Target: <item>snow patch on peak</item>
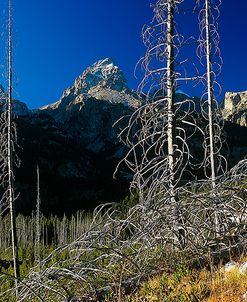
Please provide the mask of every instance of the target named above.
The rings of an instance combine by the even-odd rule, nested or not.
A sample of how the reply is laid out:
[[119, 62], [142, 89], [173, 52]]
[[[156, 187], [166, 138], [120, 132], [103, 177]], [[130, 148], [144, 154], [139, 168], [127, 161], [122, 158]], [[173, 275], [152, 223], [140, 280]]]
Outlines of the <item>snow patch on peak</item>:
[[62, 98], [70, 95], [87, 94], [89, 90], [93, 87], [109, 88], [113, 90], [120, 91], [128, 91], [127, 82], [125, 77], [123, 73], [118, 66], [115, 65], [114, 61], [110, 58], [105, 58], [107, 59], [100, 60], [96, 62], [85, 70], [82, 75], [77, 78], [73, 86], [66, 90], [63, 95]]
[[105, 58], [107, 59], [100, 60], [94, 63], [91, 67], [87, 68], [86, 72], [89, 72], [96, 75], [101, 77], [106, 78], [113, 73], [116, 73], [121, 72], [118, 66], [115, 65], [114, 61], [110, 58]]

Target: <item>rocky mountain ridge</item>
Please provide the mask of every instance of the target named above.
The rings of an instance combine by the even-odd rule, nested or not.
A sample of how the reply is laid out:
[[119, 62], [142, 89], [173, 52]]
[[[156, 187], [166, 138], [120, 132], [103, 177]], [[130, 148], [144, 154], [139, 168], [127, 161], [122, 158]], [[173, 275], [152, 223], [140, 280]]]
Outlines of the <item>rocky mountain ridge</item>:
[[[26, 104], [14, 100], [14, 111], [18, 118], [16, 119], [20, 148], [18, 152], [22, 162], [21, 168], [16, 170], [16, 181], [18, 190], [21, 194], [18, 203], [20, 209], [28, 214], [35, 206], [36, 187], [35, 178], [36, 164], [40, 166], [42, 209], [45, 213], [56, 213], [71, 212], [81, 209], [92, 209], [98, 204], [104, 202], [115, 202], [125, 197], [128, 192], [128, 181], [125, 170], [119, 172], [117, 180], [113, 180], [113, 173], [117, 164], [127, 151], [124, 145], [119, 141], [118, 134], [121, 128], [125, 126], [128, 120], [121, 117], [131, 115], [134, 110], [140, 106], [141, 102], [136, 93], [128, 88], [123, 72], [116, 66], [112, 59], [108, 58], [97, 62], [87, 69], [76, 79], [74, 84], [66, 90], [58, 101], [35, 110], [28, 110]], [[233, 147], [229, 152], [233, 164], [239, 158], [246, 154], [247, 143], [243, 146], [247, 128], [227, 122], [226, 127], [228, 138]], [[176, 96], [180, 100], [190, 97], [179, 91]], [[2, 88], [2, 104], [0, 98], [0, 106], [4, 104], [4, 92]], [[114, 128], [113, 124], [120, 119], [122, 120]]]
[[105, 59], [95, 63], [76, 79], [74, 85], [67, 89], [57, 102], [35, 110], [31, 110], [22, 114], [14, 110], [18, 118], [16, 119], [18, 134], [18, 142], [21, 147], [18, 151], [22, 163], [20, 169], [16, 169], [16, 185], [20, 195], [18, 202], [18, 210], [29, 214], [35, 207], [35, 176], [36, 164], [40, 165], [40, 182], [42, 201], [42, 212], [47, 213], [69, 213], [81, 209], [93, 209], [98, 204], [104, 202], [116, 202], [125, 197], [128, 192], [128, 181], [120, 176], [117, 180], [113, 180], [113, 173], [119, 160], [127, 150], [118, 138], [119, 128], [123, 126], [124, 121], [113, 127], [114, 123], [125, 115], [131, 114], [140, 103], [134, 92], [128, 89], [126, 80], [123, 73], [114, 63], [111, 59]]
[[[138, 108], [141, 103], [140, 99], [135, 91], [131, 91], [128, 87], [126, 78], [121, 70], [110, 57], [96, 62], [85, 70], [81, 75], [77, 77], [73, 85], [64, 91], [60, 99], [54, 103], [46, 105], [34, 110], [29, 110], [26, 104], [20, 101], [16, 100], [13, 101], [13, 111], [18, 116], [23, 116], [43, 113], [48, 114], [56, 121], [62, 123], [66, 123], [74, 115], [86, 108], [91, 101], [106, 102], [104, 108], [110, 104], [120, 104], [132, 110]], [[224, 120], [247, 127], [247, 91], [242, 92], [226, 92], [224, 100], [222, 104], [222, 111]], [[0, 109], [5, 107], [6, 94], [3, 87], [0, 84]], [[177, 94], [178, 99], [185, 98], [192, 98], [178, 89]]]
[[[57, 102], [39, 108], [40, 111], [45, 111], [49, 110], [49, 112], [56, 120], [61, 121], [66, 120], [66, 113], [70, 114], [74, 110], [78, 110], [80, 111], [88, 98], [95, 98], [96, 100], [105, 101], [112, 103], [120, 103], [132, 108], [138, 107], [139, 101], [129, 89], [127, 85], [127, 81], [123, 73], [118, 66], [115, 65], [114, 61], [110, 58], [106, 58], [95, 63], [89, 67], [76, 79], [74, 84], [66, 90]], [[61, 111], [67, 112], [62, 114]]]

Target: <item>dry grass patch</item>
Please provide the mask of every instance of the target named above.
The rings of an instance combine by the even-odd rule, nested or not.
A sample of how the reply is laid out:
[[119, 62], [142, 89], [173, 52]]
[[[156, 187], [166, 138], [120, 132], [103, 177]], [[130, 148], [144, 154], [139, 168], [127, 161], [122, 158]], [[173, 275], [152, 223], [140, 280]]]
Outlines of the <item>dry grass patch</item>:
[[[243, 295], [247, 292], [247, 272], [243, 274], [236, 268], [229, 272], [225, 272], [223, 265], [210, 271], [204, 269], [198, 270], [189, 269], [185, 264], [179, 264], [175, 271], [171, 273], [165, 273], [152, 277], [142, 284], [140, 288], [136, 294], [124, 298], [122, 301], [135, 302], [240, 302], [247, 301], [243, 299]], [[242, 258], [240, 264], [247, 260], [247, 258]]]
[[216, 273], [211, 276], [211, 280], [209, 284], [210, 294], [209, 298], [204, 301], [207, 302], [237, 302], [244, 301], [243, 296], [247, 291], [247, 273], [241, 274], [237, 268], [229, 272], [225, 272], [221, 267]]

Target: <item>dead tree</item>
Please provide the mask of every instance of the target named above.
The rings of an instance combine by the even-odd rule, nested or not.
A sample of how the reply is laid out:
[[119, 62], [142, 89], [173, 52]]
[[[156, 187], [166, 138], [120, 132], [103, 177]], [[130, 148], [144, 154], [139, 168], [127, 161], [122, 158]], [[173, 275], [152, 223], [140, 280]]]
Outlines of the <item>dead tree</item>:
[[212, 208], [208, 214], [215, 217], [214, 226], [212, 227], [215, 231], [216, 236], [219, 236], [220, 226], [220, 218], [221, 214], [218, 208], [217, 208], [221, 198], [216, 191], [216, 179], [217, 175], [224, 173], [227, 166], [225, 158], [221, 154], [223, 119], [220, 112], [216, 98], [217, 91], [218, 87], [221, 90], [220, 86], [217, 81], [217, 77], [221, 70], [222, 61], [219, 46], [219, 36], [217, 28], [218, 27], [217, 20], [220, 14], [219, 7], [221, 3], [221, 0], [197, 0], [197, 4], [199, 8], [199, 24], [200, 34], [198, 50], [198, 54], [201, 64], [205, 67], [204, 82], [205, 92], [202, 97], [202, 114], [206, 122], [204, 147], [205, 149], [205, 160], [204, 164], [205, 174], [211, 181], [212, 195]]
[[41, 261], [40, 241], [41, 234], [40, 217], [40, 206], [41, 202], [40, 195], [40, 177], [39, 166], [37, 166], [37, 172], [36, 170], [37, 176], [37, 188], [36, 207], [36, 237], [35, 241], [36, 249], [36, 260], [38, 265], [39, 271], [40, 273], [41, 269], [40, 263]]
[[215, 176], [216, 178], [215, 169], [215, 163], [214, 148], [213, 127], [213, 117], [212, 113], [213, 107], [213, 94], [212, 75], [212, 71], [211, 50], [211, 32], [210, 28], [209, 7], [209, 1], [207, 0], [205, 2], [205, 15], [206, 37], [206, 48], [207, 70], [207, 83], [208, 105], [208, 109], [209, 127], [210, 149], [210, 155], [211, 173], [212, 187], [214, 190], [215, 186]]
[[181, 82], [188, 80], [194, 81], [198, 79], [198, 74], [188, 75], [182, 72], [190, 62], [188, 58], [182, 59], [181, 48], [187, 43], [193, 40], [191, 36], [186, 38], [177, 32], [175, 18], [176, 13], [179, 13], [179, 7], [185, 1], [181, 0], [158, 0], [154, 7], [154, 17], [151, 24], [144, 27], [142, 35], [144, 43], [147, 49], [145, 57], [141, 61], [141, 65], [145, 73], [144, 77], [139, 86], [141, 96], [145, 95], [145, 100], [143, 106], [136, 110], [129, 120], [128, 126], [121, 132], [120, 136], [130, 149], [124, 161], [134, 174], [134, 176], [131, 186], [139, 191], [140, 195], [140, 201], [145, 204], [151, 203], [160, 198], [164, 198], [164, 202], [175, 203], [176, 195], [176, 190], [185, 169], [192, 160], [192, 156], [188, 142], [191, 137], [199, 128], [195, 120], [195, 102], [191, 99], [176, 100], [176, 90]]
[[[145, 73], [139, 86], [140, 96], [144, 98], [143, 105], [135, 111], [129, 119], [128, 126], [121, 132], [120, 136], [125, 143], [129, 147], [129, 151], [123, 161], [130, 168], [134, 175], [130, 188], [139, 191], [139, 199], [146, 212], [152, 213], [149, 219], [153, 220], [151, 216], [157, 211], [162, 212], [163, 208], [169, 208], [171, 214], [170, 218], [173, 222], [173, 230], [176, 235], [174, 240], [178, 240], [182, 226], [180, 206], [177, 196], [177, 190], [184, 172], [193, 162], [193, 158], [189, 143], [192, 136], [200, 129], [196, 122], [196, 109], [194, 100], [190, 98], [176, 99], [176, 91], [180, 85], [186, 81], [197, 81], [199, 77], [196, 69], [189, 68], [191, 74], [187, 74], [186, 70], [189, 65], [193, 67], [190, 58], [184, 57], [183, 47], [195, 42], [194, 38], [190, 34], [186, 36], [179, 33], [176, 28], [176, 19], [184, 0], [159, 0], [154, 6], [154, 17], [150, 25], [145, 26], [142, 34], [144, 43], [146, 47], [146, 53], [140, 63]], [[144, 216], [144, 222], [149, 218]]]
[[11, 221], [12, 245], [13, 252], [14, 272], [16, 285], [18, 284], [18, 280], [20, 276], [19, 264], [18, 253], [18, 246], [16, 228], [15, 202], [14, 187], [14, 178], [13, 165], [14, 167], [13, 157], [14, 147], [13, 149], [14, 140], [13, 125], [12, 90], [13, 85], [12, 84], [12, 24], [12, 2], [13, 1], [9, 0], [9, 8], [8, 31], [8, 108], [7, 112], [8, 116], [7, 122], [8, 136], [7, 142], [8, 156], [8, 194], [10, 211]]
[[3, 194], [0, 203], [1, 213], [9, 209], [10, 214], [11, 226], [12, 250], [15, 282], [17, 289], [18, 281], [20, 275], [18, 253], [18, 247], [16, 227], [16, 222], [15, 205], [16, 197], [14, 191], [14, 173], [13, 168], [17, 161], [15, 153], [16, 135], [16, 129], [15, 124], [13, 120], [13, 109], [12, 92], [13, 86], [12, 57], [12, 1], [10, 0], [8, 2], [8, 90], [7, 95], [4, 96], [6, 104], [1, 115], [1, 147], [0, 151], [1, 155], [1, 170], [2, 172], [0, 178], [4, 193]]
[[217, 20], [220, 14], [219, 7], [221, 3], [221, 0], [197, 0], [197, 4], [199, 8], [199, 25], [200, 31], [199, 44], [197, 52], [201, 63], [205, 69], [205, 73], [203, 74], [205, 91], [201, 98], [202, 102], [202, 115], [207, 122], [207, 126], [205, 130], [205, 141], [204, 145], [205, 151], [205, 173], [207, 177], [211, 179], [212, 188], [214, 191], [216, 184], [216, 176], [226, 171], [226, 159], [221, 154], [222, 140], [222, 133], [223, 121], [216, 98], [217, 94], [221, 92], [221, 87], [217, 81], [217, 77], [221, 71], [222, 61], [219, 45], [219, 37]]
[[174, 167], [174, 148], [175, 140], [174, 142], [175, 137], [174, 126], [174, 109], [175, 87], [175, 70], [174, 65], [175, 67], [174, 56], [174, 16], [174, 5], [173, 1], [168, 1], [167, 4], [167, 46], [167, 81], [166, 85], [167, 95], [167, 131], [168, 153], [169, 179], [170, 195], [173, 202], [175, 202], [174, 181], [175, 174]]

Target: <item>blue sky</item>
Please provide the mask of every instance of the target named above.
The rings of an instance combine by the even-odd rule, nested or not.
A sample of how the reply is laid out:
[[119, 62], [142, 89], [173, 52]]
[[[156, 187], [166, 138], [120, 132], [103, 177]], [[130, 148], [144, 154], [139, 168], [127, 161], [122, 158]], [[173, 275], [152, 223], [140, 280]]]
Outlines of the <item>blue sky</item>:
[[[145, 51], [141, 37], [141, 30], [143, 25], [149, 22], [152, 17], [152, 11], [150, 7], [151, 0], [126, 0], [122, 1], [108, 0], [13, 0], [14, 12], [14, 76], [15, 96], [26, 103], [31, 108], [36, 108], [42, 105], [56, 101], [67, 87], [73, 84], [75, 78], [83, 72], [85, 68], [100, 59], [111, 56], [124, 72], [131, 88], [136, 88], [141, 78], [135, 79], [133, 73], [135, 65]], [[246, 17], [247, 5], [246, 0], [231, 1], [223, 0], [220, 22], [221, 48], [224, 64], [220, 81], [224, 92], [247, 90], [247, 62], [246, 58], [247, 50], [247, 21]], [[7, 1], [3, 0], [0, 5], [2, 32], [4, 32], [6, 13], [4, 9]], [[3, 35], [0, 50], [1, 61], [4, 66], [4, 37]], [[1, 72], [5, 72], [3, 66]], [[5, 84], [3, 77], [1, 81]]]

